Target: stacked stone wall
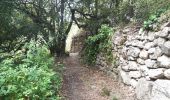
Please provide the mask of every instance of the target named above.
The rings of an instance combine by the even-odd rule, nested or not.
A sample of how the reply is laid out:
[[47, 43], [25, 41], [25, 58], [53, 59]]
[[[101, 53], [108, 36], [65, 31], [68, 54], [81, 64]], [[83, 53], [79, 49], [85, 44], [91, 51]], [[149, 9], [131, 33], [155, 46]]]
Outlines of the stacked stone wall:
[[131, 86], [135, 88], [137, 97], [140, 100], [170, 100], [170, 87], [169, 89], [170, 83], [170, 27], [168, 26], [169, 22], [168, 24], [164, 24], [159, 31], [155, 32], [148, 32], [136, 29], [131, 30], [131, 28], [126, 28], [121, 31], [117, 31], [113, 37], [113, 55], [116, 56], [116, 65], [108, 65], [105, 63], [104, 55], [103, 57], [102, 53], [98, 55], [97, 60], [97, 65], [100, 69], [110, 73], [115, 73], [110, 75], [114, 75], [116, 74], [121, 79], [124, 84]]

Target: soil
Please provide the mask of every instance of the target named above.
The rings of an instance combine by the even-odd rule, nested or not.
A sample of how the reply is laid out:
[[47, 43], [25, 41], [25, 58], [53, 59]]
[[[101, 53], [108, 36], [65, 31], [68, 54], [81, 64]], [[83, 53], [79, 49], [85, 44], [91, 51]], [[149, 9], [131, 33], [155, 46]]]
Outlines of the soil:
[[82, 64], [79, 61], [79, 56], [77, 55], [71, 55], [71, 56], [66, 58], [64, 61], [65, 66], [63, 78], [64, 77], [63, 81], [62, 94], [65, 97], [64, 100], [135, 100], [133, 88], [126, 86], [118, 81], [113, 79], [105, 74], [104, 72], [94, 69], [86, 67]]

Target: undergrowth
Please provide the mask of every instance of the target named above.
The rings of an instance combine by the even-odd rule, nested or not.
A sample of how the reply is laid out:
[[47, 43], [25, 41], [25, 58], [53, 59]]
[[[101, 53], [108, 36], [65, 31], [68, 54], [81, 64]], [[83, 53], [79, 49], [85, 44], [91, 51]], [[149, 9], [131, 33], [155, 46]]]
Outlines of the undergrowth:
[[93, 36], [89, 36], [85, 43], [85, 48], [83, 54], [84, 62], [89, 65], [95, 65], [97, 56], [100, 52], [104, 53], [105, 56], [108, 62], [112, 61], [113, 58], [112, 53], [112, 43], [111, 39], [113, 31], [111, 27], [110, 29], [110, 27], [106, 25], [102, 25], [100, 31], [99, 29], [99, 33], [98, 34]]
[[0, 62], [0, 99], [3, 100], [60, 100], [59, 91], [61, 84], [61, 78], [60, 73], [54, 72], [52, 67], [54, 66], [54, 58], [50, 56], [50, 53], [45, 45], [38, 44], [37, 42], [33, 41], [32, 41], [23, 47], [23, 49], [11, 54], [13, 55], [4, 59]]
[[149, 16], [148, 20], [144, 21], [143, 25], [143, 29], [145, 30], [149, 30], [147, 31], [152, 30], [153, 30], [153, 24], [157, 23], [159, 18], [161, 15], [162, 14], [168, 10], [169, 8], [170, 10], [170, 5], [166, 6], [163, 8], [158, 9], [157, 11]]

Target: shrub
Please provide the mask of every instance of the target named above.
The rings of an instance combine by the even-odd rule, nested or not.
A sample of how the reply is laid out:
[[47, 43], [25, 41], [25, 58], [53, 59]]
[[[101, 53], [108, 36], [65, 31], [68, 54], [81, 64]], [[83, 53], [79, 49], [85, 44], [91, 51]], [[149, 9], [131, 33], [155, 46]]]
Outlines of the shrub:
[[140, 22], [142, 22], [147, 19], [148, 19], [151, 14], [153, 14], [161, 9], [163, 9], [169, 6], [170, 2], [169, 0], [136, 0], [134, 3], [134, 8], [135, 10], [134, 15], [135, 13], [135, 18]]
[[103, 52], [105, 54], [108, 61], [112, 59], [112, 47], [111, 38], [113, 31], [112, 33], [112, 28], [111, 28], [106, 25], [102, 25], [101, 29], [99, 30], [99, 34], [93, 36], [89, 36], [87, 40], [86, 39], [85, 48], [83, 53], [83, 57], [86, 64], [87, 63], [89, 65], [94, 65], [96, 61], [97, 55], [99, 52]]
[[14, 53], [12, 57], [4, 59], [0, 64], [0, 99], [7, 100], [48, 100], [60, 100], [59, 91], [61, 84], [61, 77], [59, 73], [53, 71], [52, 67], [54, 66], [54, 61], [49, 52], [46, 46], [38, 44], [34, 41], [32, 41], [25, 46], [24, 49]]

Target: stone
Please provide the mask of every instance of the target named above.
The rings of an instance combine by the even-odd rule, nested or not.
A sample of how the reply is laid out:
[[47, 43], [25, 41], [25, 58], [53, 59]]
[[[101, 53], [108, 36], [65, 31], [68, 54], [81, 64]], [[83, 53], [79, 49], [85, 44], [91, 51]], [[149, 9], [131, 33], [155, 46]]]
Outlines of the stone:
[[149, 54], [153, 54], [156, 50], [156, 48], [150, 48], [148, 51]]
[[153, 42], [149, 42], [145, 44], [144, 49], [148, 50], [149, 49], [155, 46], [155, 43]]
[[138, 70], [138, 66], [136, 62], [134, 61], [129, 61], [128, 64], [129, 67], [128, 67], [130, 71], [134, 71]]
[[163, 52], [162, 51], [159, 47], [156, 47], [154, 53], [149, 55], [149, 58], [153, 60], [156, 60], [158, 57], [162, 56]]
[[161, 30], [162, 29], [165, 27], [170, 27], [170, 22], [168, 22], [164, 24], [161, 26]]
[[136, 87], [135, 92], [137, 99], [138, 100], [150, 100], [152, 90], [153, 84], [153, 82], [149, 81], [145, 80], [147, 79], [142, 78], [138, 80], [138, 83]]
[[146, 65], [142, 65], [141, 64], [140, 69], [141, 74], [143, 77], [148, 75], [148, 71], [149, 71], [148, 67]]
[[138, 63], [142, 65], [146, 64], [145, 63], [145, 61], [143, 59], [139, 58], [137, 59], [137, 63]]
[[123, 45], [125, 43], [126, 39], [123, 35], [118, 36], [118, 34], [115, 38], [114, 36], [113, 43], [116, 45]]
[[139, 55], [139, 57], [143, 59], [147, 59], [148, 57], [148, 52], [146, 50], [142, 50]]
[[170, 31], [170, 28], [168, 27], [167, 27], [163, 28], [164, 29], [160, 32], [159, 32], [158, 36], [161, 37], [166, 38], [168, 35]]
[[164, 78], [164, 70], [166, 69], [160, 68], [158, 69], [150, 69], [148, 72], [148, 76], [152, 79], [160, 79]]
[[145, 61], [145, 65], [149, 68], [157, 68], [158, 67], [155, 60], [148, 59], [146, 60]]
[[122, 70], [126, 71], [127, 73], [129, 70], [129, 66], [125, 65], [127, 66], [122, 66]]
[[135, 61], [137, 59], [133, 58], [135, 57], [129, 56], [127, 57], [129, 61]]
[[158, 31], [159, 32], [155, 32], [155, 34], [154, 38], [159, 38], [159, 36], [160, 32]]
[[170, 57], [168, 57], [164, 55], [160, 57], [159, 56], [157, 60], [158, 62], [159, 67], [168, 68], [170, 68]]
[[164, 44], [166, 40], [163, 38], [159, 38], [154, 40], [154, 43], [156, 46], [160, 46]]
[[138, 40], [133, 40], [128, 42], [127, 41], [126, 46], [132, 46], [136, 47], [143, 48], [143, 42]]
[[122, 70], [120, 70], [120, 76], [124, 84], [129, 85], [130, 85], [130, 78], [127, 73]]
[[170, 69], [168, 69], [164, 71], [164, 76], [168, 79], [170, 79]]
[[135, 58], [139, 56], [140, 50], [139, 48], [134, 47], [130, 47], [128, 51], [127, 50], [127, 55], [130, 56], [135, 57]]
[[165, 80], [159, 79], [157, 80], [153, 83], [153, 85], [151, 94], [151, 98], [147, 100], [170, 100], [170, 81], [169, 80]]
[[138, 82], [134, 79], [131, 79], [130, 82], [131, 85], [134, 89], [136, 87]]
[[140, 71], [130, 71], [129, 73], [129, 77], [132, 78], [137, 79], [141, 77], [141, 75]]
[[167, 37], [167, 39], [170, 39], [170, 33]]
[[162, 46], [161, 44], [161, 49], [164, 54], [168, 56], [170, 56], [170, 41], [165, 42]]
[[151, 43], [155, 38], [155, 33], [153, 32], [149, 32], [148, 35], [148, 39]]

